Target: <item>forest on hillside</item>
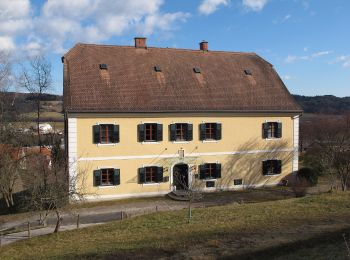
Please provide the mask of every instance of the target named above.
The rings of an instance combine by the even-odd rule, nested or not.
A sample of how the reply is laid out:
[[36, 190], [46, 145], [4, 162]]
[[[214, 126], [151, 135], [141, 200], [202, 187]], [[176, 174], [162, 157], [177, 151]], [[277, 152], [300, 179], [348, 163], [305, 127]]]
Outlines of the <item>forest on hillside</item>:
[[346, 97], [337, 97], [332, 95], [316, 96], [311, 96], [293, 95], [297, 102], [303, 107], [304, 113], [325, 114], [342, 114], [350, 111], [350, 96]]

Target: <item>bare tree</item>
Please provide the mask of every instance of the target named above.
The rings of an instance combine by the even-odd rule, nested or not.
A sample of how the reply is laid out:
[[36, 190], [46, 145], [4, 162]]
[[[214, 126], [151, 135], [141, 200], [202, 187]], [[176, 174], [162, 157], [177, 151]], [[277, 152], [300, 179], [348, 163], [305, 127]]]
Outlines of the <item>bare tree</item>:
[[43, 56], [38, 56], [29, 61], [29, 66], [23, 66], [21, 74], [19, 78], [19, 85], [27, 90], [31, 93], [36, 95], [37, 125], [38, 144], [40, 148], [42, 145], [40, 129], [39, 125], [40, 123], [41, 110], [40, 107], [40, 102], [44, 93], [48, 91], [51, 86], [52, 81], [51, 74], [51, 63]]
[[15, 186], [20, 177], [20, 168], [23, 157], [19, 148], [16, 148], [9, 145], [1, 145], [0, 150], [0, 191], [5, 201], [8, 208], [13, 207], [14, 203], [13, 195]]
[[178, 171], [175, 168], [173, 174], [174, 181], [176, 181], [181, 188], [180, 190], [174, 191], [175, 195], [178, 193], [188, 201], [188, 223], [190, 223], [192, 216], [193, 203], [202, 199], [203, 197], [203, 192], [202, 188], [203, 184], [203, 181], [199, 180], [196, 176], [190, 173], [186, 177]]
[[336, 183], [339, 182], [343, 191], [348, 189], [350, 178], [350, 130], [349, 117], [345, 115], [334, 119], [327, 118], [322, 120], [319, 120], [318, 123], [313, 125], [313, 136], [312, 134], [313, 140], [311, 147], [307, 151], [305, 155], [305, 163], [309, 166], [330, 177], [332, 189], [336, 187]]
[[44, 148], [39, 151], [34, 152], [30, 155], [28, 155], [26, 176], [24, 180], [27, 192], [25, 199], [28, 210], [41, 211], [44, 213], [41, 220], [44, 224], [47, 218], [52, 212], [56, 217], [56, 226], [54, 232], [58, 232], [62, 222], [62, 212], [65, 210], [68, 203], [72, 203], [84, 200], [84, 182], [85, 172], [83, 171], [78, 172], [75, 176], [69, 176], [67, 171], [68, 167], [64, 153], [60, 146], [60, 142], [59, 138], [53, 138], [54, 142], [49, 155], [47, 152], [47, 148]]

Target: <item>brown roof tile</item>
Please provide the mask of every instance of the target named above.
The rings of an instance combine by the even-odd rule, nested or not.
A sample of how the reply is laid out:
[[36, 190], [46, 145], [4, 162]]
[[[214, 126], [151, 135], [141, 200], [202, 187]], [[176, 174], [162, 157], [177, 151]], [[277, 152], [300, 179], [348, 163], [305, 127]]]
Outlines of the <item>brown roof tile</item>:
[[[68, 112], [169, 112], [242, 111], [271, 111], [300, 112], [301, 108], [290, 94], [276, 72], [270, 64], [254, 53], [243, 53], [160, 48], [137, 48], [133, 47], [83, 44], [78, 44], [65, 55], [64, 64], [64, 109]], [[108, 64], [108, 71], [99, 69], [100, 63]], [[200, 74], [194, 72], [193, 67], [198, 67], [202, 70]], [[153, 66], [160, 66], [163, 72], [156, 72]], [[248, 68], [253, 74], [248, 76], [243, 72]]]

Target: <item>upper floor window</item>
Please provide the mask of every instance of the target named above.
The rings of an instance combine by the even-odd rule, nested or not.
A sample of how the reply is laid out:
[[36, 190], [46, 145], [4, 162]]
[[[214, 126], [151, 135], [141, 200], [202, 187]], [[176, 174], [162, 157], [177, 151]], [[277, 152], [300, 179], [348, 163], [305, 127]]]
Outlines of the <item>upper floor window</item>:
[[163, 167], [153, 166], [149, 166], [147, 167], [139, 168], [139, 183], [158, 183], [163, 182]]
[[184, 123], [175, 123], [177, 124], [172, 124], [169, 126], [170, 132], [170, 140], [173, 141], [191, 141], [193, 138], [193, 126], [192, 124]]
[[146, 124], [142, 124], [138, 125], [138, 136], [139, 142], [157, 142], [162, 141], [163, 137], [162, 129], [162, 125], [161, 124], [153, 123], [144, 123]]
[[119, 141], [119, 125], [107, 124], [100, 124], [98, 125], [94, 125], [93, 128], [93, 143], [98, 144], [118, 143]]
[[282, 169], [282, 161], [280, 160], [267, 160], [263, 161], [263, 175], [271, 175], [280, 174]]
[[220, 123], [202, 123], [204, 124], [200, 124], [200, 140], [221, 140], [221, 130], [222, 128]]
[[118, 169], [110, 168], [107, 168], [103, 169], [95, 170], [93, 173], [94, 181], [93, 179], [94, 185], [95, 186], [106, 186], [119, 185], [120, 183], [120, 170]]
[[278, 122], [265, 122], [267, 123], [263, 123], [263, 138], [269, 138], [267, 139], [276, 138], [281, 138], [282, 136], [282, 123]]
[[208, 163], [200, 165], [200, 179], [214, 179], [221, 178], [221, 164], [215, 163]]

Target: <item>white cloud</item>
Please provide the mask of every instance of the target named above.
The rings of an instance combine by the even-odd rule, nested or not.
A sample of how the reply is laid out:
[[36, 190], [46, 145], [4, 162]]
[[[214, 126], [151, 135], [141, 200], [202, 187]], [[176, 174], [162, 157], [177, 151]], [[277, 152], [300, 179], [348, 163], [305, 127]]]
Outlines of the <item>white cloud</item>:
[[245, 8], [252, 11], [261, 11], [264, 7], [267, 4], [268, 0], [243, 0], [243, 2], [242, 3]]
[[334, 52], [332, 51], [321, 51], [319, 52], [314, 53], [310, 56], [314, 57], [318, 57], [328, 55]]
[[12, 38], [7, 36], [0, 36], [0, 51], [11, 51], [15, 49], [15, 44]]
[[226, 6], [229, 4], [229, 0], [203, 0], [198, 9], [200, 13], [207, 15], [208, 15], [216, 11], [220, 5], [222, 5]]
[[0, 1], [0, 34], [9, 36], [28, 29], [31, 25], [31, 20], [29, 16], [30, 12], [30, 4], [29, 0], [13, 0], [11, 1]]
[[182, 12], [162, 12], [161, 7], [165, 0], [57, 0], [44, 1], [41, 5], [31, 7], [29, 0], [0, 0], [0, 30], [1, 40], [3, 44], [0, 48], [12, 49], [16, 47], [14, 40], [18, 40], [17, 47], [19, 51], [23, 51], [30, 55], [37, 52], [39, 44], [41, 51], [49, 50], [60, 54], [64, 52], [76, 42], [89, 42], [98, 43], [109, 39], [116, 36], [120, 36], [126, 33], [138, 33], [140, 36], [154, 34], [167, 34], [177, 28], [177, 24], [185, 21], [191, 14]]
[[288, 81], [286, 80], [290, 80], [293, 78], [289, 75], [285, 75], [281, 77], [283, 78], [281, 79]]
[[282, 21], [284, 22], [285, 21], [289, 20], [292, 16], [290, 14], [286, 14], [288, 15], [285, 15]]
[[338, 57], [337, 58], [337, 62], [343, 63], [342, 64], [342, 66], [346, 68], [350, 68], [350, 56], [343, 55]]
[[178, 22], [185, 22], [190, 14], [181, 12], [169, 13], [165, 13], [161, 12], [160, 8], [164, 1], [162, 0], [95, 0], [52, 0], [46, 2], [43, 6], [41, 16], [37, 19], [35, 24], [39, 34], [50, 39], [49, 45], [57, 52], [64, 52], [64, 46], [69, 42], [89, 42], [98, 43], [109, 39], [114, 36], [120, 36], [127, 32], [133, 31], [143, 35], [149, 35], [155, 33], [169, 32], [173, 30]]
[[[310, 60], [321, 57], [321, 56], [325, 56], [330, 54], [334, 52], [332, 51], [318, 51], [320, 52], [316, 52], [309, 55], [298, 56], [292, 55], [288, 55], [286, 59], [285, 58], [285, 63], [293, 63], [297, 61], [304, 60]], [[306, 51], [308, 50], [304, 48], [304, 51]]]

